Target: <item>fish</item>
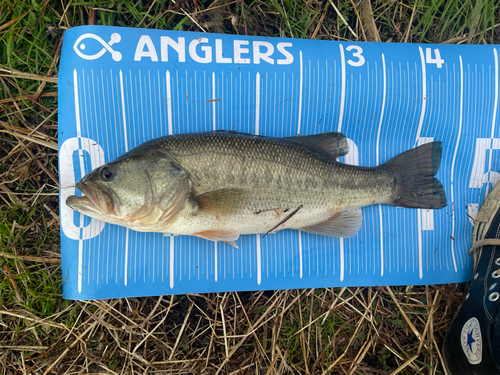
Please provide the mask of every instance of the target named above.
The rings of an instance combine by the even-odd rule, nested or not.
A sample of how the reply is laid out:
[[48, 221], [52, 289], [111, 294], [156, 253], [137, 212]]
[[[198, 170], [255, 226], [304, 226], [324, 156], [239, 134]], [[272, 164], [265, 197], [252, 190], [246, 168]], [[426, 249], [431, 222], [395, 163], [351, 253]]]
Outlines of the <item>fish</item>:
[[319, 134], [278, 138], [228, 131], [207, 132], [170, 135], [149, 140], [84, 176], [76, 185], [83, 195], [68, 197], [66, 203], [71, 208], [93, 218], [143, 232], [159, 232], [171, 235], [190, 235], [213, 241], [223, 241], [236, 247], [240, 235], [253, 234], [267, 235], [285, 229], [292, 229], [325, 236], [338, 237], [351, 237], [357, 234], [362, 225], [361, 207], [377, 204], [384, 204], [408, 208], [439, 209], [447, 206], [446, 194], [442, 184], [436, 177], [442, 159], [442, 144], [438, 141], [427, 143], [402, 153], [376, 167], [353, 166], [339, 162], [338, 158], [350, 152], [346, 136], [339, 132], [328, 132]]

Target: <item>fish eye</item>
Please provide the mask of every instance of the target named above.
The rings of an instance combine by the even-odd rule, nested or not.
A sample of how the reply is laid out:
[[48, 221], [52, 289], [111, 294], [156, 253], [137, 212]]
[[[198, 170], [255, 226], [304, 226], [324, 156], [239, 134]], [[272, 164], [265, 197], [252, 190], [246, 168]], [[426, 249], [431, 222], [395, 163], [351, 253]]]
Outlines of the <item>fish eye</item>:
[[111, 169], [112, 168], [107, 167], [103, 167], [100, 172], [100, 176], [103, 180], [107, 181], [111, 181], [113, 179], [114, 175]]

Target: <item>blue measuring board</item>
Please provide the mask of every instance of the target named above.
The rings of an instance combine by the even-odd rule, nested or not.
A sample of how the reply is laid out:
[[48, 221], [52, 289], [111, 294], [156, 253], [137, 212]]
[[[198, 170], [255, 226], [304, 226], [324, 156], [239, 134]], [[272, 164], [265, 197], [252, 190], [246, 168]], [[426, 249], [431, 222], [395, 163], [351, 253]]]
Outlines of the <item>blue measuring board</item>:
[[[498, 181], [500, 134], [498, 110], [498, 46], [393, 44], [286, 39], [108, 27], [88, 26], [69, 29], [65, 34], [59, 74], [59, 140], [63, 298], [90, 299], [170, 294], [317, 287], [436, 284], [469, 281], [473, 262], [467, 253], [476, 211], [493, 184]], [[349, 138], [350, 153], [339, 160], [354, 165], [375, 166], [406, 150], [435, 139], [443, 142], [443, 160], [437, 176], [447, 190], [448, 206], [441, 210], [416, 210], [379, 205], [361, 208], [364, 219], [360, 232], [353, 238], [332, 238], [289, 230], [266, 236], [246, 235], [238, 240], [239, 249], [189, 236], [165, 236], [159, 233], [141, 233], [85, 217], [65, 206], [68, 195], [79, 194], [74, 183], [87, 173], [149, 139], [169, 134], [205, 131], [223, 129], [279, 137], [341, 131]]]

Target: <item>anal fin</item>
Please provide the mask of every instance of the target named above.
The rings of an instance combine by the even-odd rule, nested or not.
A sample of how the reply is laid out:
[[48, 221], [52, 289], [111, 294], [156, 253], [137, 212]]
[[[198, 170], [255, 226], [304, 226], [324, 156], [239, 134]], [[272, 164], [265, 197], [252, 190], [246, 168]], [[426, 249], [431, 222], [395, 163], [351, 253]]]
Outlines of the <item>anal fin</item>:
[[240, 234], [237, 231], [229, 229], [217, 229], [215, 230], [210, 230], [198, 232], [194, 233], [195, 236], [216, 242], [218, 241], [222, 241], [236, 248], [239, 248], [235, 242], [239, 238]]
[[232, 246], [237, 249], [239, 249], [239, 248], [235, 241], [222, 241]]
[[333, 237], [351, 237], [357, 234], [362, 224], [362, 214], [357, 211], [349, 211], [345, 212], [338, 212], [327, 220], [311, 226], [300, 228], [302, 230], [309, 233], [323, 235]]

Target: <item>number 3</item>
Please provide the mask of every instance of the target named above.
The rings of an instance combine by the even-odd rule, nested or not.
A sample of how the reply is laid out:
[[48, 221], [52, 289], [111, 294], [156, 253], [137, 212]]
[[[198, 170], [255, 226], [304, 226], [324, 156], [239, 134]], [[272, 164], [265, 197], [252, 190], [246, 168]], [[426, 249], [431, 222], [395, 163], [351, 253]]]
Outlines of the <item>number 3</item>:
[[353, 52], [353, 56], [357, 58], [359, 60], [355, 61], [351, 60], [352, 59], [347, 60], [347, 63], [352, 66], [358, 67], [363, 65], [365, 63], [365, 59], [362, 55], [363, 51], [361, 47], [355, 45], [351, 45], [347, 47], [346, 46], [346, 51], [356, 50]]

